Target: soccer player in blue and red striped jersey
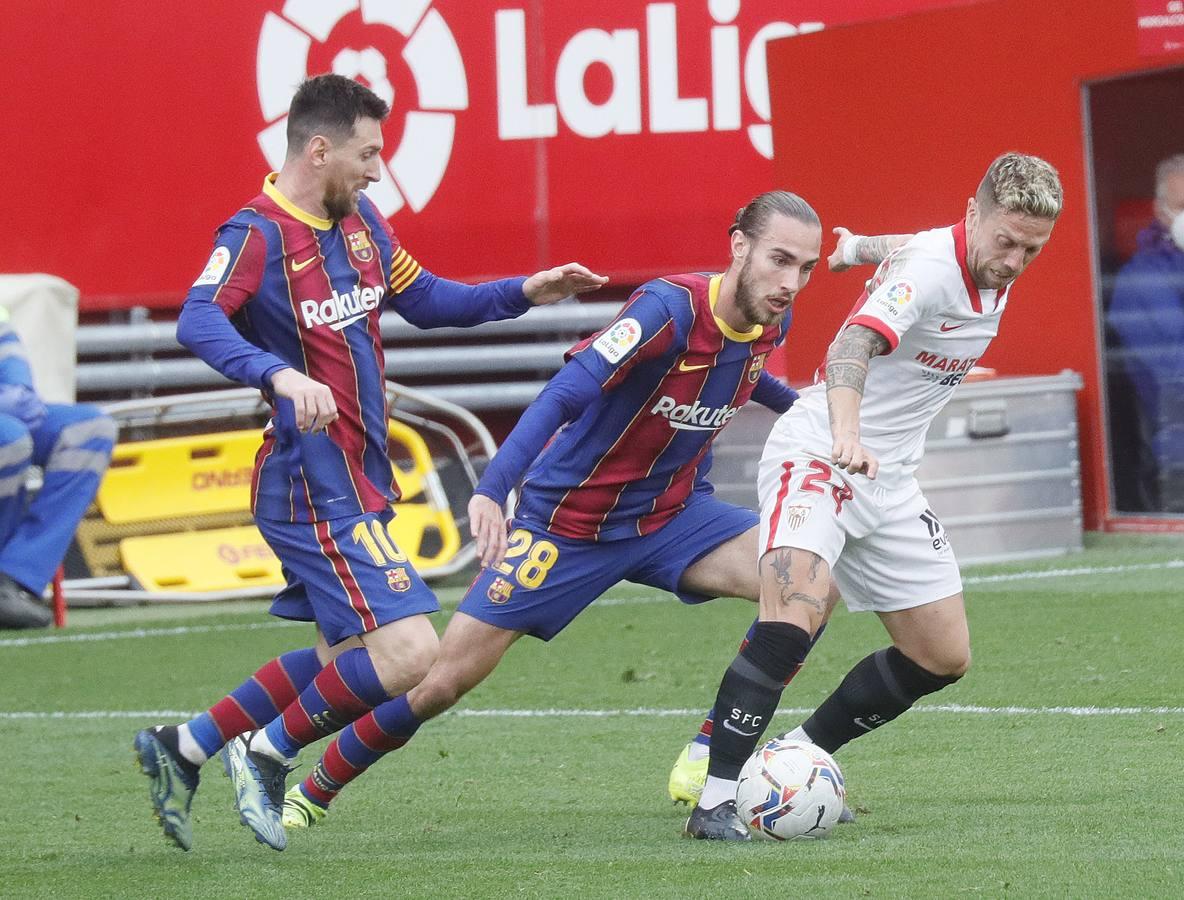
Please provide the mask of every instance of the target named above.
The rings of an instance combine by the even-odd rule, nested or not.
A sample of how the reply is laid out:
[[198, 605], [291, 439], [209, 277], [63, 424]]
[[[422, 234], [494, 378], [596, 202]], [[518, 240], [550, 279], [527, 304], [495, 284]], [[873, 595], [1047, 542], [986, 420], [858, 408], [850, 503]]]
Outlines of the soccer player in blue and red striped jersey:
[[[758, 597], [756, 513], [715, 499], [707, 479], [713, 438], [750, 398], [779, 411], [789, 408], [797, 394], [764, 371], [767, 355], [785, 339], [791, 305], [818, 262], [822, 232], [816, 213], [800, 196], [780, 191], [760, 195], [740, 211], [731, 230], [731, 264], [724, 273], [670, 276], [644, 284], [607, 328], [570, 350], [567, 362], [523, 416], [486, 471], [468, 508], [483, 568], [448, 625], [437, 660], [419, 685], [357, 720], [334, 741], [306, 780], [288, 793], [284, 821], [288, 825], [314, 824], [340, 789], [385, 753], [405, 744], [423, 721], [442, 713], [490, 674], [511, 644], [525, 633], [549, 641], [603, 592], [621, 580], [669, 590], [690, 604], [721, 596]], [[508, 535], [502, 507], [512, 487], [522, 480], [521, 495]]]
[[185, 850], [193, 843], [189, 812], [201, 764], [220, 749], [236, 785], [241, 816], [260, 841], [282, 850], [286, 842], [279, 822], [285, 761], [304, 745], [340, 729], [376, 705], [402, 694], [420, 680], [436, 656], [439, 640], [426, 614], [438, 610], [437, 600], [392, 541], [388, 529], [399, 493], [387, 452], [387, 410], [379, 316], [389, 306], [417, 327], [464, 326], [522, 315], [528, 308], [599, 287], [607, 280], [574, 263], [530, 276], [469, 286], [437, 278], [411, 258], [362, 189], [380, 178], [381, 125], [390, 111], [367, 87], [339, 75], [321, 75], [302, 83], [292, 102], [287, 123], [288, 153], [280, 172], [266, 178], [262, 192], [217, 230], [212, 256], [187, 297], [178, 322], [178, 340], [224, 376], [261, 389], [275, 409], [256, 459], [251, 491], [256, 524], [283, 564], [287, 585], [274, 600], [273, 615], [317, 622], [317, 645], [273, 659], [227, 697], [188, 723], [143, 730], [134, 741], [142, 769], [151, 779], [150, 796], [166, 835]]

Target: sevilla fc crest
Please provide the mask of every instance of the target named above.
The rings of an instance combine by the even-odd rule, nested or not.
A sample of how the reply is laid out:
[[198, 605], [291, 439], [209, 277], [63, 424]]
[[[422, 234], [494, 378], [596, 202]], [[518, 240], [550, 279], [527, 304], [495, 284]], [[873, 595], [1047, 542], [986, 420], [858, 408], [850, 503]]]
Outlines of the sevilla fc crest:
[[786, 526], [791, 530], [796, 530], [804, 524], [811, 511], [811, 507], [803, 505], [793, 505], [786, 508], [785, 513]]

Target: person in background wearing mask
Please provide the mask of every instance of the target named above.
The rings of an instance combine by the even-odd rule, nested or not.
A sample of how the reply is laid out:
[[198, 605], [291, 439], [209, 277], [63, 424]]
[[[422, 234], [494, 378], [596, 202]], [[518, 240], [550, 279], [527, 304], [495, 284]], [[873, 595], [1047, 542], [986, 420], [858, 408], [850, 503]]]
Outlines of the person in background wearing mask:
[[1138, 512], [1184, 512], [1184, 316], [1184, 154], [1176, 154], [1160, 162], [1156, 169], [1155, 219], [1138, 235], [1138, 250], [1118, 273], [1107, 321], [1118, 344], [1119, 358], [1133, 389], [1142, 448], [1132, 448], [1128, 458], [1116, 454], [1114, 466], [1136, 465], [1138, 474], [1116, 472], [1116, 480], [1124, 477], [1137, 479]]

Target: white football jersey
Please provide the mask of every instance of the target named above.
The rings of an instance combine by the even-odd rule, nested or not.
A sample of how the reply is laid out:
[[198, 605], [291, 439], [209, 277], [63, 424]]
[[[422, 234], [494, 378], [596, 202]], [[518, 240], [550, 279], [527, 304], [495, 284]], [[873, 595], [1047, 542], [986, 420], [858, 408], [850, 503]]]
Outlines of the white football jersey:
[[[881, 263], [843, 327], [856, 323], [873, 329], [888, 340], [890, 351], [871, 360], [860, 411], [861, 441], [884, 466], [899, 465], [910, 471], [921, 461], [927, 428], [996, 335], [1010, 285], [1002, 291], [977, 289], [966, 265], [965, 222], [952, 226], [919, 233]], [[829, 455], [832, 442], [823, 382], [807, 389], [777, 424], [820, 455]]]

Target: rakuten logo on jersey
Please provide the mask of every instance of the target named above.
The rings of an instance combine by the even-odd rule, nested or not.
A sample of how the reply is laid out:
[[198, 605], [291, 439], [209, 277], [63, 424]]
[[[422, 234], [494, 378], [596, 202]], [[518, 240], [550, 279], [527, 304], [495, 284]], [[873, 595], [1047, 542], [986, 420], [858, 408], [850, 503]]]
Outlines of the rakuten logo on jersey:
[[715, 431], [725, 426], [737, 412], [737, 408], [725, 406], [717, 408], [702, 406], [696, 401], [691, 404], [678, 404], [676, 400], [668, 396], [662, 396], [652, 409], [651, 413], [661, 415], [676, 429], [683, 430]]
[[301, 301], [300, 308], [305, 328], [311, 328], [318, 325], [326, 325], [338, 332], [355, 321], [362, 318], [381, 305], [385, 292], [384, 287], [368, 287], [357, 287], [351, 292], [342, 294], [334, 290], [331, 297], [323, 301], [309, 300]]

